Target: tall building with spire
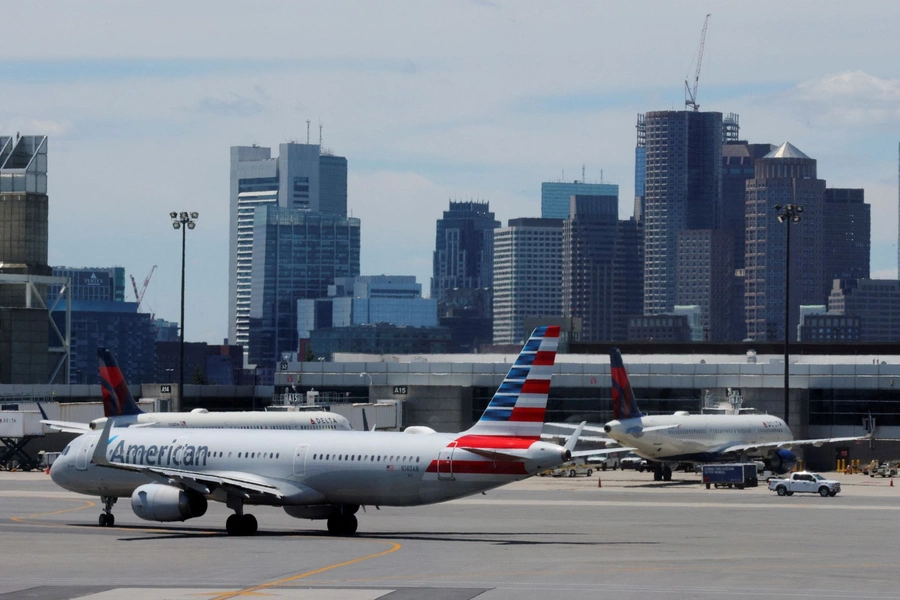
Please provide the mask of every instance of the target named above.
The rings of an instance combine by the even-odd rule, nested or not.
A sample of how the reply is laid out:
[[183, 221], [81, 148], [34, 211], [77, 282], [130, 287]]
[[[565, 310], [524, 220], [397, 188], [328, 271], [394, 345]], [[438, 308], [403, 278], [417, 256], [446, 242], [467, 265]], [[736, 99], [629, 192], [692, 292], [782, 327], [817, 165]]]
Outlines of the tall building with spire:
[[[817, 161], [786, 142], [756, 162], [754, 178], [746, 181], [745, 311], [748, 337], [757, 340], [774, 341], [783, 340], [786, 329], [791, 340], [796, 340], [801, 305], [825, 304], [825, 181], [817, 178]], [[785, 252], [788, 227], [791, 227], [789, 324], [785, 325]], [[776, 205], [801, 205], [803, 209], [799, 222], [778, 222]]]

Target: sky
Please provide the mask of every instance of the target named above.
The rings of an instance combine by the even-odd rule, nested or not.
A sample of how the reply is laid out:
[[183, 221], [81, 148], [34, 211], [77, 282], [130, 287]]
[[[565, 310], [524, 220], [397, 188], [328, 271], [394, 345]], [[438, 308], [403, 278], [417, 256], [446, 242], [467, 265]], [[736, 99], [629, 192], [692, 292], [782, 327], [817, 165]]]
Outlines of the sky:
[[197, 228], [187, 233], [185, 340], [221, 343], [227, 334], [229, 147], [254, 144], [275, 148], [287, 141], [306, 142], [318, 143], [320, 123], [325, 147], [348, 159], [348, 212], [362, 221], [361, 274], [415, 275], [428, 294], [437, 220], [453, 200], [487, 200], [498, 220], [540, 216], [541, 181], [582, 180], [619, 184], [620, 215], [626, 219], [633, 209], [635, 124], [637, 113], [684, 108], [685, 79], [692, 81], [705, 15], [710, 15], [697, 97], [700, 109], [740, 115], [741, 138], [756, 143], [790, 142], [818, 162], [818, 174], [831, 187], [863, 187], [872, 211], [872, 277], [897, 278], [898, 147], [900, 120], [900, 3], [892, 1], [702, 2], [680, 1], [382, 1], [80, 1], [48, 0], [5, 4], [0, 49], [0, 135], [49, 135], [50, 265], [77, 267], [121, 266], [141, 284], [156, 264], [141, 308], [173, 322], [180, 319], [181, 240], [168, 215], [172, 211], [198, 211]]

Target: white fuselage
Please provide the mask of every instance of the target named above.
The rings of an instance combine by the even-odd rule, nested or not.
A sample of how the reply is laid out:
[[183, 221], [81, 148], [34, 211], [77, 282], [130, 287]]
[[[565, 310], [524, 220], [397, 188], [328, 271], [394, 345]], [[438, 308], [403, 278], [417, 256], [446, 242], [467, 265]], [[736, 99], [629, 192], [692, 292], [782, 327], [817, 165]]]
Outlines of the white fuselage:
[[[299, 430], [351, 430], [349, 421], [341, 415], [324, 411], [295, 411], [289, 412], [247, 411], [207, 412], [157, 412], [118, 416], [114, 417], [116, 426], [141, 425], [153, 424], [158, 427], [205, 428], [232, 429]], [[98, 431], [102, 429], [108, 417], [101, 417], [90, 422], [90, 428]]]
[[[610, 436], [624, 446], [633, 447], [635, 453], [648, 460], [714, 462], [723, 449], [733, 446], [769, 443], [792, 439], [791, 431], [782, 419], [768, 415], [662, 415], [610, 421], [604, 428]], [[758, 452], [748, 452], [747, 457], [766, 456], [773, 450], [762, 449]]]
[[[539, 441], [520, 443], [515, 448], [503, 447], [503, 452], [521, 456], [521, 460], [492, 459], [455, 446], [484, 447], [496, 442], [465, 434], [332, 431], [234, 431], [154, 428], [112, 428], [106, 455], [110, 462], [237, 477], [276, 486], [283, 497], [274, 501], [271, 496], [250, 496], [244, 503], [286, 505], [348, 504], [398, 506], [427, 504], [465, 496], [522, 479], [563, 462], [569, 451], [557, 445]], [[159, 481], [159, 477], [91, 464], [91, 458], [100, 435], [92, 433], [75, 438], [51, 467], [52, 480], [67, 490], [97, 496], [127, 497], [140, 485]], [[226, 501], [221, 487], [209, 496], [213, 500]]]

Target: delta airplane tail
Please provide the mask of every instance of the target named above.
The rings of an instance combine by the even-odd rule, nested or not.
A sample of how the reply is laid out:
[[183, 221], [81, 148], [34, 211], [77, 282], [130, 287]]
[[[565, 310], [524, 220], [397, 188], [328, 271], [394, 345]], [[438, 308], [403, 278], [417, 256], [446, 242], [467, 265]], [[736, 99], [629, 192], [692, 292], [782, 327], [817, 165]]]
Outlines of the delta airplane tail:
[[613, 418], [620, 421], [625, 419], [638, 418], [643, 416], [638, 407], [620, 352], [618, 348], [610, 348], [612, 390]]
[[509, 436], [539, 440], [543, 426], [553, 368], [557, 350], [560, 331], [560, 326], [543, 326], [535, 329], [528, 340], [480, 419], [464, 435], [495, 436]]
[[133, 398], [123, 374], [110, 350], [106, 348], [98, 348], [99, 372], [101, 383], [104, 412], [105, 417], [129, 415], [135, 415], [143, 413]]

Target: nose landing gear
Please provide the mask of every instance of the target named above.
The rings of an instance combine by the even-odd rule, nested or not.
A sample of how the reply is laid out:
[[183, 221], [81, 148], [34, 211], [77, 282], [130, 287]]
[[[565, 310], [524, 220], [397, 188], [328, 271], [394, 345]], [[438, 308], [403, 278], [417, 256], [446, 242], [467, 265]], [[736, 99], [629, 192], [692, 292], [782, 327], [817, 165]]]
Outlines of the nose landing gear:
[[115, 523], [115, 518], [112, 512], [112, 507], [116, 502], [118, 498], [116, 497], [102, 496], [101, 500], [104, 504], [104, 512], [99, 515], [98, 524], [102, 527], [113, 527]]

